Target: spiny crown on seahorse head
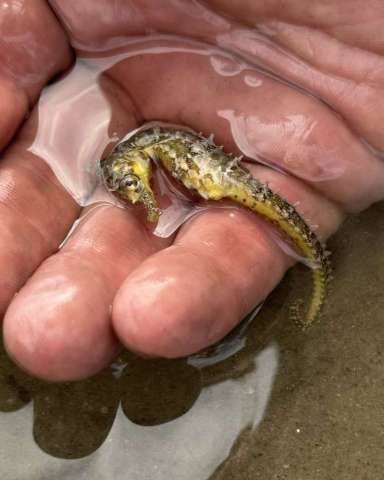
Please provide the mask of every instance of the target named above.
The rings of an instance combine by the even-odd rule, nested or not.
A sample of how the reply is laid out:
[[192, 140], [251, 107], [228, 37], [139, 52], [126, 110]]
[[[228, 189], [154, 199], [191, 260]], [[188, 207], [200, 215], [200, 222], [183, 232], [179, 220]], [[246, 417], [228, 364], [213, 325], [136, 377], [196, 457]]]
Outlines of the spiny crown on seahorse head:
[[271, 190], [267, 185], [254, 178], [239, 158], [227, 153], [213, 143], [212, 138], [206, 138], [189, 130], [172, 126], [156, 126], [141, 129], [117, 146], [109, 157], [102, 161], [102, 174], [107, 188], [124, 201], [135, 204], [139, 202], [144, 204], [148, 212], [148, 219], [153, 222], [157, 221], [161, 213], [151, 186], [152, 166], [153, 160], [159, 160], [164, 168], [179, 182], [185, 187], [198, 193], [204, 199], [211, 200], [230, 199], [259, 214], [272, 223], [286, 235], [300, 252], [309, 262], [312, 269], [314, 286], [311, 302], [304, 318], [300, 322], [306, 327], [316, 319], [323, 303], [329, 276], [330, 265], [325, 247], [293, 206]]

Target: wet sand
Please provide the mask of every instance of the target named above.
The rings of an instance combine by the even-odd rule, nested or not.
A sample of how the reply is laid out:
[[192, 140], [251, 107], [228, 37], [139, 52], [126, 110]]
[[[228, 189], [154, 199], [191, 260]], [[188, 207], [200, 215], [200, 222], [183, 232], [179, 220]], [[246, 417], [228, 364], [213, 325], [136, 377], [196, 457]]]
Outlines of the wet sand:
[[[244, 433], [244, 440], [238, 442], [230, 458], [214, 476], [215, 480], [239, 479], [288, 480], [382, 480], [384, 476], [384, 241], [384, 203], [373, 207], [357, 217], [349, 219], [329, 243], [335, 272], [332, 287], [322, 321], [305, 334], [298, 334], [294, 327], [281, 323], [273, 334], [281, 348], [280, 367], [264, 420], [254, 434]], [[278, 304], [282, 298], [300, 296], [300, 275], [303, 270], [299, 267], [292, 272], [271, 301]], [[268, 309], [274, 309], [270, 304], [262, 314], [268, 317]], [[295, 285], [287, 295], [290, 281]]]

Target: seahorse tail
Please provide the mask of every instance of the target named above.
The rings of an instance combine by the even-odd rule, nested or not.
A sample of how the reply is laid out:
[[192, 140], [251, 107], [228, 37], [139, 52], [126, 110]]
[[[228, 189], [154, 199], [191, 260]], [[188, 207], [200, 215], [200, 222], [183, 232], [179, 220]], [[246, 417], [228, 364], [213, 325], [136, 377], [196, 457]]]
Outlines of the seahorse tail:
[[329, 282], [331, 278], [330, 271], [330, 263], [326, 257], [321, 264], [312, 267], [313, 286], [312, 290], [311, 299], [307, 310], [303, 312], [304, 301], [301, 299], [293, 303], [290, 307], [290, 319], [304, 329], [306, 329], [319, 319], [321, 310], [325, 300]]

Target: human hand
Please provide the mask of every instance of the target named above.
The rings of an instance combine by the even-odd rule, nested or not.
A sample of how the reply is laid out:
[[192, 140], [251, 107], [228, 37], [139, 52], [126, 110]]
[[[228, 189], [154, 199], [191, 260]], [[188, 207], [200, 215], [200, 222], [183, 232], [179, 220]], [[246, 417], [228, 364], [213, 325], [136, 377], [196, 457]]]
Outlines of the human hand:
[[[382, 150], [382, 89], [384, 82], [383, 37], [384, 7], [356, 0], [333, 3], [320, 1], [315, 8], [303, 0], [290, 0], [282, 13], [279, 2], [236, 2], [236, 11], [231, 11], [231, 1], [210, 0], [211, 11], [201, 4], [181, 0], [164, 2], [159, 10], [154, 0], [110, 2], [106, 0], [76, 2], [50, 1], [66, 29], [72, 44], [80, 51], [115, 49], [126, 54], [126, 38], [155, 31], [179, 36], [141, 39], [146, 50], [137, 51], [108, 68], [102, 79], [111, 101], [114, 125], [121, 135], [147, 120], [161, 120], [189, 126], [207, 135], [214, 133], [215, 141], [234, 153], [241, 148], [250, 158], [257, 154], [292, 174], [288, 176], [262, 165], [251, 165], [251, 172], [292, 203], [299, 202], [297, 209], [311, 224], [318, 225], [317, 235], [324, 239], [336, 229], [345, 214], [363, 209], [384, 196], [384, 164], [372, 149]], [[0, 260], [5, 277], [2, 281], [0, 303], [3, 312], [11, 301], [3, 323], [6, 347], [18, 363], [34, 374], [53, 380], [83, 378], [102, 368], [115, 355], [120, 343], [143, 354], [172, 357], [190, 354], [220, 339], [277, 284], [292, 261], [271, 239], [263, 221], [243, 210], [206, 210], [181, 227], [175, 237], [165, 240], [154, 237], [135, 210], [104, 206], [90, 211], [62, 248], [55, 252], [81, 210], [44, 162], [27, 150], [32, 129], [27, 124], [1, 160], [0, 179], [2, 232], [0, 236]], [[23, 31], [27, 22], [33, 42], [22, 52], [29, 60], [23, 63], [18, 49], [6, 62], [19, 73], [4, 82], [2, 144], [6, 145], [25, 114], [27, 89], [22, 82], [30, 71], [41, 74], [30, 94], [31, 102], [49, 77], [67, 66], [71, 56], [63, 33], [43, 2], [28, 6], [22, 16], [15, 8], [11, 22]], [[253, 62], [308, 91], [313, 97], [252, 67]], [[224, 51], [237, 54], [232, 58], [208, 45], [217, 45]], [[232, 20], [218, 14], [221, 10], [233, 16]], [[88, 112], [79, 111], [76, 116], [83, 118]], [[190, 38], [204, 43], [191, 44]], [[12, 301], [12, 297], [28, 281]]]

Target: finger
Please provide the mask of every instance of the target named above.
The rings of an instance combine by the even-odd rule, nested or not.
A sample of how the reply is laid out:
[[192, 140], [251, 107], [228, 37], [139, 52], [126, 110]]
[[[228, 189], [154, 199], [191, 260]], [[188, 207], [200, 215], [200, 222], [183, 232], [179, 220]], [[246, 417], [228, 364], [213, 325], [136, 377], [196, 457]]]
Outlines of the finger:
[[[70, 64], [71, 54], [66, 37], [57, 20], [45, 2], [41, 0], [37, 0], [33, 2], [4, 2], [0, 9], [0, 150], [7, 144], [26, 115], [30, 105], [35, 101], [38, 94], [50, 78], [64, 69]], [[26, 37], [28, 45], [26, 49]]]
[[14, 85], [14, 83], [6, 79], [0, 79], [0, 150], [4, 148], [10, 140], [24, 117], [28, 109], [28, 101], [27, 96]]
[[[78, 198], [82, 192], [86, 197], [91, 193], [83, 185], [82, 180], [89, 165], [95, 167], [98, 159], [97, 152], [102, 153], [111, 141], [111, 136], [119, 135], [135, 126], [131, 105], [119, 88], [106, 79], [90, 82], [86, 70], [75, 67], [72, 72], [64, 79], [48, 89], [38, 106], [37, 111], [23, 129], [16, 146], [9, 150], [7, 157], [0, 167], [0, 179], [3, 178], [2, 195], [0, 206], [4, 232], [0, 238], [0, 263], [3, 271], [10, 272], [2, 278], [0, 305], [4, 312], [11, 299], [42, 261], [56, 251], [79, 213], [80, 208], [59, 181], [42, 157], [49, 161], [63, 180]], [[6, 346], [13, 357], [28, 370], [38, 372], [38, 367], [44, 369], [38, 354], [27, 349], [36, 341], [28, 321], [11, 323], [13, 318], [18, 318], [17, 314], [9, 314], [4, 326]], [[31, 323], [45, 324], [40, 318], [41, 309], [55, 284], [48, 279], [39, 296], [35, 295], [29, 308], [19, 314], [32, 315]], [[97, 352], [105, 357], [111, 354], [108, 347], [114, 342], [108, 334]], [[65, 272], [60, 263], [52, 263], [58, 267], [57, 273], [52, 266], [52, 276], [59, 284]], [[83, 310], [79, 307], [79, 314], [84, 316], [89, 304], [89, 295], [80, 295], [80, 302], [84, 298]], [[56, 315], [54, 294], [52, 294], [52, 307], [46, 305], [46, 314]], [[86, 270], [76, 272], [77, 265], [72, 263], [74, 277], [85, 278]], [[63, 109], [61, 103], [67, 92], [73, 93]], [[61, 362], [65, 367], [77, 369], [69, 359]], [[16, 305], [10, 311], [17, 312], [18, 299], [23, 297], [21, 292], [16, 298]], [[48, 354], [54, 355], [53, 349], [45, 344]], [[46, 337], [43, 330], [39, 330], [43, 337], [39, 339], [43, 344]], [[54, 372], [57, 364], [52, 363], [50, 371]], [[66, 352], [62, 352], [60, 359], [66, 358]], [[85, 364], [92, 365], [92, 355], [90, 360]], [[92, 325], [92, 315], [87, 320]], [[95, 315], [96, 325], [100, 316]], [[41, 155], [32, 154], [29, 149]], [[88, 250], [93, 251], [89, 243]]]
[[110, 324], [110, 309], [115, 293], [126, 275], [146, 258], [163, 245], [163, 240], [153, 236], [147, 229], [143, 221], [130, 211], [116, 207], [103, 205], [90, 210], [59, 252], [45, 261], [22, 289], [9, 307], [4, 322], [4, 335], [8, 351], [22, 367], [37, 376], [52, 380], [72, 380], [90, 376], [105, 366], [117, 352], [119, 347]]
[[208, 0], [210, 5], [248, 25], [257, 26], [257, 30], [237, 28], [223, 33], [220, 37], [220, 45], [244, 56], [252, 62], [263, 66], [269, 70], [320, 97], [341, 114], [349, 125], [376, 148], [383, 149], [383, 109], [384, 61], [382, 56], [384, 41], [382, 26], [384, 15], [383, 5], [372, 0], [368, 1], [363, 9], [361, 0], [335, 2], [311, 11], [308, 16], [308, 3], [302, 0], [290, 0], [281, 13], [278, 1], [265, 3], [244, 1], [234, 9], [234, 4], [227, 0]]
[[[244, 68], [235, 60], [221, 54], [209, 55], [203, 47], [193, 46], [193, 52], [184, 50], [192, 48], [187, 44], [164, 39], [163, 47], [172, 53], [150, 54], [151, 41], [137, 47], [140, 53], [135, 55], [130, 52], [130, 58], [110, 68], [109, 75], [134, 97], [143, 117], [147, 119], [159, 119], [188, 125], [207, 134], [214, 133], [216, 143], [222, 143], [230, 152], [240, 148], [246, 155], [265, 159], [269, 162], [305, 180], [330, 199], [339, 203], [348, 211], [359, 210], [384, 197], [384, 163], [373, 155], [329, 108], [317, 100], [261, 74], [251, 68]], [[217, 73], [226, 69], [235, 73], [225, 76]], [[186, 109], [185, 104], [187, 98], [193, 98]], [[148, 48], [149, 53], [145, 53], [144, 45]], [[248, 81], [251, 77], [255, 83]]]
[[19, 145], [14, 145], [6, 154], [1, 163], [0, 170], [0, 221], [1, 225], [0, 244], [0, 262], [2, 274], [0, 281], [0, 320], [14, 295], [44, 258], [56, 250], [79, 212], [78, 206], [60, 184], [46, 163]]
[[[264, 222], [257, 216], [240, 209], [232, 211], [212, 210], [200, 214], [180, 230], [173, 245], [147, 259], [126, 279], [115, 298], [112, 312], [114, 329], [124, 345], [143, 354], [168, 357], [176, 357], [191, 354], [219, 340], [239, 322], [253, 307], [264, 299], [280, 280], [291, 261], [273, 240]], [[253, 172], [263, 181], [268, 181], [270, 185], [290, 202], [300, 199], [299, 210], [308, 221], [318, 225], [317, 233], [321, 237], [326, 237], [336, 228], [342, 218], [340, 210], [300, 183], [262, 167], [255, 167]]]
[[[46, 91], [41, 103], [37, 106], [12, 147], [6, 153], [0, 164], [0, 216], [2, 224], [0, 239], [0, 268], [5, 273], [0, 280], [0, 319], [13, 296], [42, 261], [49, 255], [56, 251], [79, 213], [80, 208], [55, 175], [53, 169], [64, 179], [72, 178], [67, 188], [74, 187], [74, 195], [79, 191], [84, 194], [80, 180], [84, 177], [87, 164], [81, 165], [80, 160], [96, 165], [97, 159], [95, 152], [104, 150], [110, 140], [110, 133], [119, 135], [135, 125], [130, 108], [125, 109], [125, 101], [119, 89], [105, 80], [89, 86], [87, 82], [80, 82], [75, 67], [72, 73]], [[58, 101], [69, 89], [74, 96], [64, 109]], [[90, 139], [90, 123], [100, 137]], [[96, 122], [101, 118], [101, 128]], [[44, 101], [48, 95], [50, 102]], [[75, 169], [70, 169], [74, 161]], [[52, 163], [52, 170], [48, 164]]]
[[365, 3], [367, 10], [361, 8], [362, 4], [361, 0], [343, 0], [314, 8], [304, 0], [288, 0], [285, 5], [285, 10], [281, 11], [279, 0], [273, 0], [269, 2], [254, 2], [250, 0], [244, 0], [237, 5], [229, 0], [208, 0], [207, 3], [220, 11], [225, 12], [234, 18], [241, 20], [246, 24], [253, 25], [269, 19], [278, 17], [292, 24], [309, 26], [332, 33], [338, 38], [347, 43], [379, 52], [383, 51], [384, 34], [380, 24], [384, 13], [383, 6], [373, 0], [369, 0]]
[[[350, 44], [342, 42], [337, 38], [337, 33], [328, 33], [326, 24], [321, 30], [309, 25], [298, 25], [266, 18], [258, 26], [258, 32], [241, 29], [223, 34], [220, 39], [221, 47], [236, 52], [252, 63], [260, 65], [282, 78], [291, 82], [323, 100], [342, 116], [346, 124], [375, 148], [380, 150], [384, 149], [383, 134], [383, 116], [382, 112], [383, 100], [382, 92], [384, 83], [384, 60], [381, 54], [371, 52], [369, 48], [357, 48], [359, 38], [350, 38]], [[360, 19], [356, 18], [354, 23], [359, 24]], [[384, 12], [380, 14], [383, 19]]]

